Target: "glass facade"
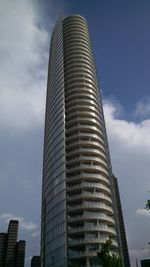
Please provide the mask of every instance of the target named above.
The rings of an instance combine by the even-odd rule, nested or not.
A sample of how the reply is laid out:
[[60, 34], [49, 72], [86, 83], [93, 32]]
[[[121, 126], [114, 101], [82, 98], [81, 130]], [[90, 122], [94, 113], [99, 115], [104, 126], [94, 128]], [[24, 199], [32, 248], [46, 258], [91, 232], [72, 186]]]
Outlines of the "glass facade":
[[65, 148], [65, 111], [64, 88], [63, 59], [63, 49], [62, 26], [61, 20], [57, 24], [53, 33], [50, 51], [49, 70], [47, 90], [46, 115], [45, 126], [44, 156], [43, 169], [42, 216], [41, 254], [42, 258], [41, 266], [46, 267], [44, 266], [62, 267], [66, 266], [67, 249], [66, 226], [66, 193]]

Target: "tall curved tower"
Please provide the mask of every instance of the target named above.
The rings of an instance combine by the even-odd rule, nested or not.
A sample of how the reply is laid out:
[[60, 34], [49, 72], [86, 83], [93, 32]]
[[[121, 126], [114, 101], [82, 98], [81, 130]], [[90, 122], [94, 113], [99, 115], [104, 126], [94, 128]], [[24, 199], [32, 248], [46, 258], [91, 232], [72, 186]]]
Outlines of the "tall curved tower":
[[45, 126], [44, 151], [43, 174], [42, 199], [41, 252], [42, 267], [64, 267], [69, 266], [69, 263], [75, 263], [80, 267], [99, 266], [99, 261], [97, 254], [104, 242], [110, 238], [112, 241], [114, 252], [118, 250], [113, 188], [111, 167], [104, 120], [101, 100], [92, 49], [87, 24], [84, 18], [77, 15], [59, 19], [54, 29], [51, 42], [47, 91]]

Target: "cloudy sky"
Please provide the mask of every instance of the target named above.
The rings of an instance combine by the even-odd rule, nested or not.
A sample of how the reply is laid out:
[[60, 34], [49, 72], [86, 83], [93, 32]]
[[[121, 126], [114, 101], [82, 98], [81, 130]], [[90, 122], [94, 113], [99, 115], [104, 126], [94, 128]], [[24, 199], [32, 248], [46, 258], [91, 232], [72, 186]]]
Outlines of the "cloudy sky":
[[150, 257], [150, 248], [147, 244], [150, 240], [150, 213], [144, 210], [145, 202], [150, 196], [150, 181], [149, 177], [150, 159], [150, 93], [149, 89], [150, 81], [150, 55], [149, 51], [150, 45], [150, 2], [146, 0], [125, 0], [96, 0], [92, 1], [84, 0], [79, 1], [67, 0], [0, 0], [0, 113], [0, 231], [6, 231], [8, 221], [12, 218], [18, 218], [20, 222], [19, 238], [26, 239], [27, 243], [26, 267], [30, 267], [30, 258], [34, 255], [39, 254], [40, 246], [40, 217], [42, 164], [44, 117], [47, 70], [49, 45], [52, 29], [58, 16], [63, 14], [78, 13], [86, 17], [91, 34], [103, 99], [106, 123], [111, 153], [114, 174], [118, 177], [125, 223], [132, 266], [134, 266], [136, 258]]

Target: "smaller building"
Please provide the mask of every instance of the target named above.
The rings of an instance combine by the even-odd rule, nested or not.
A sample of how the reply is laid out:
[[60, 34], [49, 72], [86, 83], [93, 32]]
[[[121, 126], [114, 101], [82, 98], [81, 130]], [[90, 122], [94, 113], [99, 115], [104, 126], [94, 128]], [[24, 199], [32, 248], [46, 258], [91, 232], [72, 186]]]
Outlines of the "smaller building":
[[20, 240], [17, 242], [17, 246], [16, 250], [17, 248], [16, 259], [16, 266], [19, 267], [20, 267], [24, 266], [25, 258], [25, 242], [24, 240]]
[[7, 239], [7, 234], [5, 233], [0, 233], [0, 266], [4, 266], [5, 264], [6, 251]]
[[0, 233], [0, 267], [24, 267], [25, 257], [25, 241], [23, 240], [17, 241], [18, 233], [19, 222], [16, 220], [11, 220], [9, 223], [8, 229], [7, 233]]
[[9, 223], [7, 234], [7, 243], [6, 254], [5, 267], [16, 267], [16, 248], [18, 233], [18, 228], [19, 224], [18, 220], [11, 220]]
[[40, 256], [33, 256], [31, 260], [31, 267], [41, 267], [41, 261]]
[[150, 267], [150, 259], [143, 259], [145, 260], [141, 260], [141, 267]]

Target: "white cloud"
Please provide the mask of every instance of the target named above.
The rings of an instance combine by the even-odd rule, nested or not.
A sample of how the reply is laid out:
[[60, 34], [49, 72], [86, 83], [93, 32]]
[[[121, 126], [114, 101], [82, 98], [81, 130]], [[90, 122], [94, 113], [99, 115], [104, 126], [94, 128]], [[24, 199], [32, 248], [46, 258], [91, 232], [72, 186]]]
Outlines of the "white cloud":
[[150, 210], [142, 209], [140, 208], [136, 210], [136, 215], [143, 216], [150, 217]]
[[[131, 259], [131, 265], [135, 267], [135, 261], [136, 257], [139, 259], [145, 255], [146, 252], [149, 257], [150, 255], [150, 250], [140, 250], [148, 245], [149, 239], [147, 234], [149, 231], [149, 220], [145, 217], [150, 215], [150, 213], [144, 209], [146, 200], [150, 198], [149, 189], [150, 191], [149, 171], [150, 161], [150, 140], [149, 136], [150, 130], [150, 120], [148, 119], [142, 120], [138, 123], [121, 119], [121, 115], [118, 111], [117, 105], [112, 102], [106, 100], [104, 103], [104, 111], [109, 144], [111, 154], [112, 166], [114, 173], [118, 178], [121, 199], [124, 216], [125, 226], [127, 233]], [[139, 207], [144, 207], [140, 209]]]
[[26, 221], [26, 219], [20, 216], [16, 216], [10, 213], [4, 213], [0, 215], [0, 219], [3, 223], [7, 223], [8, 224], [10, 220], [18, 220], [19, 222], [19, 228], [24, 231], [33, 232], [31, 231], [37, 230], [38, 227], [39, 226], [31, 221]]
[[150, 140], [149, 136], [150, 130], [150, 120], [144, 120], [140, 123], [130, 122], [122, 119], [118, 119], [116, 115], [118, 114], [116, 106], [113, 103], [104, 101], [104, 108], [107, 126], [107, 130], [110, 135], [111, 139], [113, 138], [114, 139], [122, 144], [122, 146], [125, 146], [131, 149], [138, 148], [136, 149], [141, 149], [145, 151], [145, 149], [149, 151], [150, 153]]
[[140, 118], [150, 117], [150, 97], [148, 97], [148, 98], [138, 102], [136, 106], [135, 115]]
[[0, 34], [1, 38], [0, 47], [0, 56], [1, 60], [0, 69], [0, 127], [8, 129], [21, 129], [25, 130], [35, 126], [41, 124], [43, 118], [44, 106], [44, 102], [46, 83], [48, 52], [49, 40], [47, 32], [43, 28], [39, 27], [40, 22], [40, 18], [36, 4], [31, 0], [22, 1], [18, 0], [10, 1], [12, 0], [1, 0], [0, 7]]
[[106, 125], [107, 130], [112, 162], [113, 169], [115, 173], [118, 177], [122, 192], [122, 195], [128, 205], [128, 214], [133, 205], [135, 209], [132, 211], [135, 215], [135, 210], [137, 210], [142, 204], [145, 208], [145, 201], [149, 195], [150, 185], [149, 176], [150, 154], [150, 140], [149, 136], [150, 130], [150, 119], [144, 120], [139, 123], [118, 118], [117, 108], [113, 103], [106, 101], [104, 103], [104, 109]]

